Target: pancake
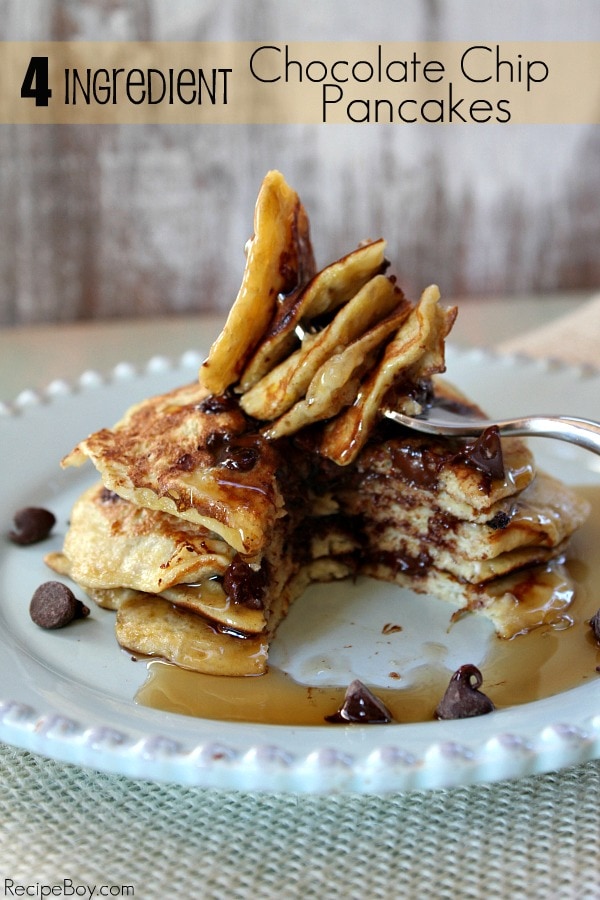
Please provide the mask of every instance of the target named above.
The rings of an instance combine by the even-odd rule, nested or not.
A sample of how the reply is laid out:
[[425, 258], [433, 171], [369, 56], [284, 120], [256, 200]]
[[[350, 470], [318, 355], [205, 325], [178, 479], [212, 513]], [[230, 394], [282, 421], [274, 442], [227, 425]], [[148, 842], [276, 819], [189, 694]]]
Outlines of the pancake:
[[278, 517], [283, 514], [283, 502], [276, 476], [279, 456], [272, 446], [258, 434], [249, 432], [247, 419], [236, 403], [226, 397], [214, 398], [200, 383], [193, 383], [136, 404], [113, 428], [103, 428], [82, 441], [63, 460], [63, 466], [82, 465], [88, 457], [95, 465], [108, 489], [139, 506], [166, 512], [215, 532], [235, 549], [250, 555], [261, 550]]
[[142, 591], [159, 592], [180, 584], [192, 584], [204, 579], [223, 575], [235, 555], [235, 550], [216, 535], [181, 518], [136, 505], [123, 499], [100, 483], [89, 489], [78, 499], [73, 508], [63, 550], [64, 554], [73, 561], [71, 573], [75, 580], [89, 587], [133, 587]]
[[[387, 338], [392, 330], [396, 330], [409, 314], [411, 308], [391, 280], [379, 274], [366, 283], [340, 310], [330, 323], [314, 334], [309, 333], [304, 339], [300, 348], [271, 370], [241, 396], [240, 405], [249, 415], [262, 420], [276, 419], [306, 395], [308, 388], [316, 379], [322, 382], [324, 394], [328, 394], [329, 379], [319, 379], [320, 369], [326, 364], [331, 371], [330, 359], [355, 342], [366, 333], [377, 333], [378, 339], [371, 341], [355, 365], [364, 360], [365, 353], [373, 350]], [[377, 325], [388, 317], [388, 328], [377, 331]], [[304, 420], [294, 431], [308, 423]], [[397, 309], [395, 317], [388, 316]]]
[[341, 465], [346, 465], [356, 457], [361, 448], [365, 445], [372, 430], [379, 419], [386, 395], [395, 388], [394, 398], [397, 410], [409, 413], [420, 412], [420, 406], [414, 402], [414, 389], [425, 382], [435, 374], [445, 371], [444, 342], [456, 318], [456, 308], [442, 308], [439, 304], [440, 294], [436, 285], [426, 289], [406, 320], [386, 346], [380, 361], [362, 382], [354, 402], [326, 425], [319, 448], [320, 453]]
[[432, 406], [450, 409], [457, 415], [485, 418], [481, 409], [445, 378], [445, 346], [457, 309], [443, 306], [437, 286], [427, 286], [416, 302], [408, 300], [388, 271], [384, 240], [371, 241], [316, 272], [306, 210], [279, 173], [270, 172], [260, 190], [241, 288], [222, 332], [211, 349], [197, 381], [134, 405], [113, 427], [105, 427], [83, 439], [63, 460], [64, 467], [92, 461], [101, 479], [76, 501], [62, 551], [47, 555], [46, 562], [56, 572], [77, 582], [98, 605], [115, 611], [118, 643], [135, 655], [161, 657], [183, 667], [221, 675], [258, 675], [267, 670], [269, 645], [289, 607], [311, 583], [367, 575], [449, 601], [449, 619], [472, 612], [488, 616], [503, 639], [562, 617], [574, 594], [564, 562], [570, 536], [584, 522], [589, 506], [566, 486], [537, 469], [533, 454], [521, 438], [501, 439], [496, 428], [483, 429], [479, 439], [442, 438], [419, 435], [390, 422], [383, 414], [388, 406], [416, 415]]
[[[353, 298], [365, 284], [388, 267], [384, 255], [386, 242], [381, 240], [368, 242], [320, 271], [306, 284], [286, 295], [281, 294], [267, 333], [261, 337], [259, 346], [240, 377], [239, 387], [240, 393], [245, 393], [283, 359], [287, 358], [299, 341], [298, 330], [310, 335], [315, 323]], [[205, 372], [208, 362], [203, 368], [202, 378], [206, 381]]]
[[314, 256], [310, 239], [308, 218], [298, 195], [285, 181], [279, 172], [273, 171], [266, 174], [257, 199], [254, 220], [254, 233], [246, 246], [246, 264], [240, 289], [221, 334], [215, 342], [203, 367], [203, 382], [212, 393], [221, 394], [233, 383], [237, 381], [277, 310], [279, 297], [288, 295], [301, 288], [311, 279], [315, 271]]
[[269, 643], [264, 636], [240, 637], [216, 629], [201, 617], [175, 607], [165, 599], [141, 594], [129, 598], [119, 606], [116, 623], [116, 637], [123, 648], [140, 655], [165, 659], [181, 667], [208, 674], [236, 676], [264, 674]]

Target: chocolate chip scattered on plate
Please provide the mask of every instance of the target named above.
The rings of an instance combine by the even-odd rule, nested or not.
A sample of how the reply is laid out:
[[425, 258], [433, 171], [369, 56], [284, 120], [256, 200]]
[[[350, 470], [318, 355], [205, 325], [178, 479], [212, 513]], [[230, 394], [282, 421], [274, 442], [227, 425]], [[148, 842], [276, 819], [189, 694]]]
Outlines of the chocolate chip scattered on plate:
[[360, 680], [356, 679], [347, 688], [343, 704], [337, 712], [324, 718], [327, 722], [346, 724], [354, 723], [371, 724], [386, 724], [393, 721], [392, 715], [381, 700], [366, 687]]
[[13, 528], [9, 533], [9, 537], [12, 542], [21, 545], [29, 545], [42, 541], [48, 537], [56, 521], [54, 514], [47, 509], [32, 506], [22, 508], [16, 512], [13, 518]]
[[29, 610], [31, 619], [40, 627], [46, 629], [57, 629], [65, 626], [75, 619], [86, 617], [90, 611], [73, 593], [68, 586], [56, 581], [50, 581], [42, 584], [37, 588], [32, 597]]
[[494, 703], [479, 689], [484, 681], [479, 669], [471, 664], [464, 664], [452, 676], [447, 689], [435, 712], [435, 719], [455, 719], [479, 716], [492, 712], [495, 708]]
[[589, 624], [593, 631], [596, 640], [600, 642], [600, 608], [589, 621]]

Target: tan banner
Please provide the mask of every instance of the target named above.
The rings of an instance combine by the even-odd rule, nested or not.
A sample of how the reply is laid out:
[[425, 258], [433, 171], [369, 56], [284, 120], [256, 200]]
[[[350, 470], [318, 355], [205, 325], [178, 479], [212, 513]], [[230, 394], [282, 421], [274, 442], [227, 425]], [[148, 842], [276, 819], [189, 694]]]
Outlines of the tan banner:
[[196, 42], [4, 42], [0, 44], [0, 123], [79, 124], [424, 124], [600, 123], [600, 42], [433, 42], [429, 43], [367, 42]]

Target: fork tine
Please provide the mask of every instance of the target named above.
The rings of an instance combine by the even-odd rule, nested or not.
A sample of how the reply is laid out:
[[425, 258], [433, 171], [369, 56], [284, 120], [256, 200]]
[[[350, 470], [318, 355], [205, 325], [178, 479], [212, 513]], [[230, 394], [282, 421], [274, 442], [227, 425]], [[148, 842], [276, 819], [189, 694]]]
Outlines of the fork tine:
[[534, 436], [552, 438], [571, 443], [600, 455], [600, 423], [591, 420], [574, 417], [538, 415], [504, 420], [474, 420], [464, 419], [453, 422], [432, 420], [427, 418], [412, 417], [392, 409], [385, 408], [383, 415], [399, 424], [418, 432], [440, 436], [479, 436], [485, 429], [493, 426], [498, 427], [501, 436]]

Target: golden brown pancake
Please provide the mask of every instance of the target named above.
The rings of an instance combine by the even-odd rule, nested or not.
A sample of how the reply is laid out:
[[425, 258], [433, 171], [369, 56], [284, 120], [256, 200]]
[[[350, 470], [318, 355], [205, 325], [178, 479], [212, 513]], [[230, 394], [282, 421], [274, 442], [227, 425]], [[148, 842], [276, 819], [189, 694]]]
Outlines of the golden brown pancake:
[[202, 379], [208, 390], [215, 394], [221, 394], [233, 383], [237, 382], [246, 363], [261, 340], [278, 307], [278, 296], [289, 294], [305, 285], [314, 274], [315, 268], [307, 215], [296, 192], [289, 187], [279, 172], [273, 171], [267, 174], [261, 187], [256, 204], [253, 235], [247, 245], [247, 259], [240, 290], [221, 334], [214, 344], [202, 369]]
[[[350, 301], [373, 277], [385, 269], [385, 240], [367, 243], [318, 272], [308, 283], [287, 295], [280, 295], [267, 333], [263, 335], [254, 355], [240, 377], [239, 391], [244, 394], [278, 363], [289, 355], [300, 340], [298, 332], [311, 334], [313, 328], [317, 329], [319, 320]], [[205, 373], [204, 369], [199, 373], [202, 381]]]
[[276, 520], [283, 512], [283, 502], [276, 477], [279, 458], [273, 447], [259, 435], [248, 432], [247, 420], [237, 404], [225, 398], [211, 398], [200, 384], [193, 383], [137, 404], [112, 428], [104, 428], [85, 439], [63, 460], [63, 466], [82, 465], [88, 457], [97, 468], [106, 487], [139, 506], [166, 512], [215, 532], [234, 548], [249, 555], [261, 551]]
[[410, 302], [387, 273], [384, 241], [369, 242], [316, 273], [306, 213], [298, 197], [278, 172], [269, 172], [260, 191], [242, 285], [223, 330], [200, 371], [199, 382], [148, 399], [128, 410], [120, 421], [83, 439], [63, 461], [65, 467], [91, 460], [102, 479], [76, 502], [62, 552], [47, 555], [48, 565], [74, 580], [100, 605], [115, 610], [118, 643], [135, 654], [162, 657], [180, 666], [214, 674], [255, 675], [266, 670], [269, 644], [288, 609], [310, 583], [365, 574], [448, 600], [457, 613], [479, 612], [490, 617], [502, 638], [560, 618], [573, 595], [563, 560], [569, 537], [587, 516], [587, 504], [559, 482], [536, 470], [535, 459], [523, 439], [500, 439], [496, 429], [485, 429], [478, 439], [435, 438], [410, 432], [383, 417], [387, 406], [413, 414], [438, 405], [471, 417], [484, 416], [480, 409], [441, 376], [445, 369], [445, 342], [457, 312], [442, 305], [436, 285], [427, 286], [417, 303]]
[[73, 507], [63, 552], [72, 561], [71, 576], [86, 587], [130, 587], [149, 592], [161, 592], [176, 585], [197, 583], [223, 574], [235, 556], [235, 550], [215, 534], [182, 518], [131, 503], [98, 484], [84, 492]]
[[320, 453], [341, 465], [346, 465], [356, 457], [360, 449], [365, 445], [372, 430], [380, 417], [386, 395], [395, 387], [405, 385], [405, 390], [396, 391], [394, 397], [396, 408], [400, 411], [413, 412], [412, 388], [430, 378], [435, 374], [445, 371], [444, 342], [456, 318], [456, 308], [443, 309], [439, 304], [440, 295], [437, 286], [431, 286], [424, 291], [418, 303], [385, 348], [381, 360], [362, 382], [354, 402], [331, 421], [325, 429], [319, 448]]
[[[298, 350], [272, 369], [251, 388], [243, 393], [239, 404], [250, 415], [261, 420], [273, 420], [284, 413], [306, 394], [309, 387], [319, 375], [321, 368], [360, 338], [372, 331], [386, 318], [392, 322], [368, 348], [370, 352], [380, 345], [408, 316], [411, 308], [391, 280], [382, 275], [377, 275], [367, 282], [340, 310], [330, 323], [314, 334], [307, 334]], [[322, 390], [327, 393], [328, 381], [322, 380]]]

